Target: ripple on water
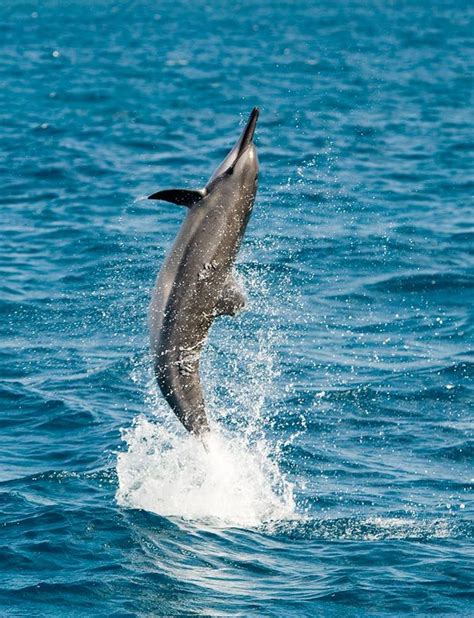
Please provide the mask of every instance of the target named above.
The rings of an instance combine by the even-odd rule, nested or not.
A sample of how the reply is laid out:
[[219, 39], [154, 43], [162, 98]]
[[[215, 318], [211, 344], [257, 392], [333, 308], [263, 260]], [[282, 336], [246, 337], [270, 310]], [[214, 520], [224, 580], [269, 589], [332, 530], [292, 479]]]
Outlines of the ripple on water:
[[[470, 12], [465, 2], [433, 3], [312, 2], [202, 3], [151, 2], [118, 3], [45, 0], [35, 6], [19, 2], [6, 3], [0, 41], [0, 181], [0, 377], [0, 615], [137, 615], [348, 616], [420, 614], [470, 615], [472, 521], [472, 238], [470, 159], [472, 145]], [[143, 199], [161, 187], [200, 187], [231, 145], [252, 106], [262, 108], [256, 137], [261, 167], [259, 194], [236, 267], [249, 295], [247, 312], [216, 321], [201, 361], [210, 418], [218, 431], [209, 454], [187, 435], [157, 394], [151, 373], [147, 339], [147, 307], [154, 278], [185, 213], [173, 205]]]

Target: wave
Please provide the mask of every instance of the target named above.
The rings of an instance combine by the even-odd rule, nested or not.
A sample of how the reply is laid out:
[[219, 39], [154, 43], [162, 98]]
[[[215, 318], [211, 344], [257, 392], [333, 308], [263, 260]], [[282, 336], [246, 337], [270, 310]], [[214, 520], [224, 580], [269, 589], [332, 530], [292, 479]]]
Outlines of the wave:
[[453, 273], [414, 273], [408, 274], [392, 276], [378, 282], [368, 284], [368, 287], [383, 292], [404, 292], [455, 291], [466, 294], [474, 287], [474, 277]]
[[379, 515], [366, 518], [348, 517], [329, 519], [311, 519], [273, 524], [268, 525], [265, 530], [273, 535], [299, 540], [309, 539], [314, 540], [343, 540], [366, 541], [397, 540], [423, 541], [437, 539], [474, 538], [474, 526], [468, 522], [457, 521], [452, 518], [426, 519], [394, 515]]

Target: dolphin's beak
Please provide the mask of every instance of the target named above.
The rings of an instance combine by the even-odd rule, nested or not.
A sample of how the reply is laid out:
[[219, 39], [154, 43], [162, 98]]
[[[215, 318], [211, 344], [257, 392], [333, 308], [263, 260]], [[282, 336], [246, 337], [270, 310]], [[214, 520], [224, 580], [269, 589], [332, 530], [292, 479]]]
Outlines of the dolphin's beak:
[[213, 173], [206, 186], [209, 186], [211, 182], [227, 171], [231, 172], [239, 159], [248, 148], [252, 144], [259, 112], [258, 108], [254, 107], [252, 111], [245, 127], [239, 139], [226, 157]]
[[239, 140], [236, 145], [236, 148], [238, 148], [237, 159], [246, 150], [248, 146], [252, 143], [255, 131], [256, 125], [259, 115], [259, 108], [254, 107], [250, 115], [249, 119], [245, 128]]

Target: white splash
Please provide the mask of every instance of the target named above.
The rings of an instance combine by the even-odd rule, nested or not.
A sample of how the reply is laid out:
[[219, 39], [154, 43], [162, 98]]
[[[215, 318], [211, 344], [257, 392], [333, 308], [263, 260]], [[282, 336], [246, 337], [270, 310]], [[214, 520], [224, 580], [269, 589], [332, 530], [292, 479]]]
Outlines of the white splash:
[[128, 448], [118, 455], [117, 466], [119, 485], [117, 500], [122, 506], [143, 509], [165, 516], [209, 523], [216, 526], [254, 527], [273, 522], [297, 518], [293, 486], [285, 477], [279, 466], [279, 446], [271, 436], [271, 418], [273, 402], [279, 399], [278, 380], [279, 372], [276, 354], [280, 341], [280, 333], [274, 308], [269, 301], [280, 289], [269, 295], [264, 278], [258, 273], [247, 272], [245, 279], [249, 302], [243, 317], [220, 321], [215, 325], [201, 358], [201, 371], [206, 398], [208, 417], [212, 427], [207, 453], [200, 441], [186, 433], [159, 393], [150, 367], [137, 366], [131, 377], [144, 389], [148, 414], [136, 418], [133, 425], [122, 433]]
[[197, 438], [180, 432], [172, 432], [164, 425], [154, 423], [142, 416], [122, 435], [128, 446], [128, 451], [119, 454], [117, 465], [119, 484], [117, 499], [122, 506], [144, 509], [161, 515], [208, 522], [219, 526], [256, 527], [265, 522], [296, 517], [292, 486], [283, 477], [276, 463], [271, 459], [266, 442], [262, 438], [251, 447], [245, 442], [245, 438], [226, 435], [215, 426], [209, 440], [207, 453]]

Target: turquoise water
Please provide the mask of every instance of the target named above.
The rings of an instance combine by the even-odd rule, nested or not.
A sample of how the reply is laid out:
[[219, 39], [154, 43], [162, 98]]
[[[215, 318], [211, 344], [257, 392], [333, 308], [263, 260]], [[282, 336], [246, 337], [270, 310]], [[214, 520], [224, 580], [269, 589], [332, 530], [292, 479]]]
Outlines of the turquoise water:
[[[473, 339], [472, 93], [472, 8], [466, 2], [192, 2], [7, 2], [0, 7], [0, 134], [1, 138], [0, 353], [0, 615], [82, 616], [221, 615], [264, 616], [468, 615], [472, 613], [473, 469], [472, 399]], [[253, 105], [262, 108], [256, 139], [262, 169], [257, 200], [237, 267], [250, 299], [245, 313], [215, 322], [203, 359], [203, 379], [216, 438], [208, 456], [184, 432], [155, 389], [147, 346], [147, 307], [154, 279], [184, 215], [181, 208], [141, 198], [168, 186], [200, 187], [233, 142]]]

